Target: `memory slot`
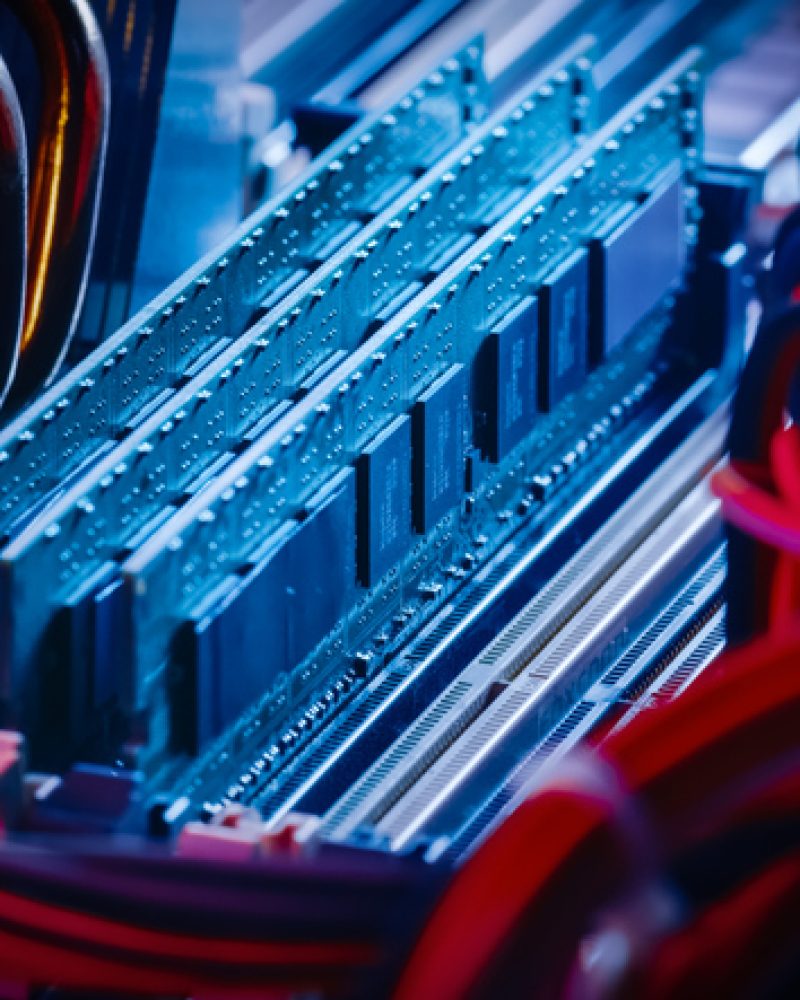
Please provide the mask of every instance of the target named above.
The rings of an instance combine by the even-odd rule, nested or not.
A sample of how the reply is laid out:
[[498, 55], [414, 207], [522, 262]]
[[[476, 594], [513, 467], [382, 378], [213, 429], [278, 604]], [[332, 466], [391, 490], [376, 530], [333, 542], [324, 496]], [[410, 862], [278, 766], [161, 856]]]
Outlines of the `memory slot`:
[[5, 533], [21, 513], [35, 509], [62, 480], [88, 462], [105, 443], [126, 436], [156, 402], [176, 386], [205, 359], [224, 349], [250, 326], [265, 302], [310, 276], [464, 138], [485, 117], [487, 92], [481, 64], [483, 46], [479, 39], [440, 66], [385, 113], [366, 116], [319, 158], [288, 192], [271, 201], [244, 222], [223, 247], [202, 260], [22, 412], [0, 433], [0, 533]]
[[[124, 594], [120, 595], [130, 658], [118, 657], [121, 700], [132, 708], [157, 689], [178, 629], [187, 620], [199, 622], [218, 588], [236, 587], [236, 577], [257, 587], [272, 581], [277, 558], [292, 561], [293, 542], [281, 533], [301, 534], [322, 490], [349, 468], [355, 477], [356, 525], [349, 525], [347, 538], [354, 540], [357, 579], [341, 579], [337, 560], [318, 550], [319, 562], [306, 567], [322, 590], [336, 589], [348, 610], [338, 618], [342, 648], [346, 649], [381, 613], [391, 615], [403, 600], [406, 571], [416, 590], [421, 568], [431, 567], [425, 599], [434, 600], [446, 575], [448, 554], [460, 538], [468, 547], [491, 543], [461, 511], [466, 492], [464, 466], [469, 470], [469, 495], [483, 496], [495, 535], [507, 518], [490, 497], [501, 476], [521, 476], [515, 456], [554, 422], [587, 376], [589, 331], [584, 300], [589, 296], [588, 250], [595, 234], [607, 234], [610, 219], [626, 232], [628, 221], [660, 217], [664, 204], [673, 206], [661, 239], [674, 244], [673, 258], [655, 264], [661, 285], [651, 285], [654, 310], [675, 291], [692, 239], [693, 195], [690, 176], [697, 160], [699, 80], [692, 51], [497, 224], [432, 284], [235, 461], [201, 494], [170, 519], [123, 564]], [[614, 346], [629, 353], [627, 362], [614, 364], [614, 352], [596, 373], [611, 378], [635, 363], [646, 331], [637, 323]], [[416, 497], [437, 480], [429, 527], [412, 515]], [[566, 393], [561, 403], [541, 391], [544, 380], [536, 373], [556, 357], [547, 382], [550, 394]], [[266, 688], [284, 673], [265, 664], [261, 680]], [[432, 444], [421, 443], [429, 420], [438, 421]], [[283, 631], [285, 624], [276, 608], [273, 628]], [[600, 260], [608, 235], [596, 236]], [[443, 493], [449, 509], [446, 514], [437, 503]], [[635, 248], [646, 257], [649, 240]]]
[[[12, 538], [11, 550], [25, 550], [29, 540], [51, 532], [54, 517], [61, 520], [54, 583], [54, 600], [69, 600], [87, 585], [91, 589], [109, 576], [116, 556], [135, 543], [140, 531], [180, 506], [274, 420], [290, 394], [302, 395], [376, 327], [383, 323], [429, 281], [479, 235], [499, 209], [519, 202], [538, 176], [567, 155], [579, 140], [589, 111], [586, 52], [591, 43], [583, 39], [531, 84], [522, 96], [497, 113], [362, 232], [353, 249], [345, 249], [317, 271], [312, 287], [306, 282], [271, 310], [251, 331], [207, 365], [115, 446], [102, 453], [85, 473], [62, 485], [61, 494], [40, 518]], [[41, 627], [27, 617], [26, 631], [32, 635]], [[66, 557], [66, 546], [81, 557]], [[69, 527], [60, 519], [72, 516]]]
[[[634, 218], [665, 202], [673, 206], [672, 234], [681, 251], [693, 199], [680, 178], [696, 158], [698, 80], [693, 52], [537, 188], [379, 331], [202, 489], [172, 519], [167, 474], [169, 467], [195, 472], [210, 439], [219, 454], [231, 405], [220, 390], [192, 404], [210, 406], [209, 437], [180, 436], [185, 413], [154, 429], [165, 441], [131, 438], [125, 456], [111, 455], [93, 477], [95, 489], [64, 499], [10, 545], [4, 554], [4, 594], [9, 614], [12, 673], [34, 705], [42, 674], [42, 651], [66, 604], [69, 622], [85, 613], [87, 597], [93, 614], [120, 622], [113, 645], [100, 651], [94, 679], [101, 690], [118, 698], [126, 712], [164, 696], [162, 676], [177, 626], [219, 588], [232, 587], [237, 574], [247, 579], [253, 558], [271, 581], [277, 563], [301, 553], [319, 511], [344, 507], [322, 494], [356, 460], [357, 470], [342, 489], [356, 489], [358, 581], [337, 576], [344, 559], [327, 562], [325, 579], [307, 599], [324, 602], [332, 587], [341, 591], [337, 625], [377, 587], [399, 588], [400, 564], [412, 548], [410, 464], [412, 424], [425, 419], [406, 415], [430, 389], [448, 399], [494, 408], [495, 433], [489, 435], [474, 411], [465, 412], [464, 428], [473, 434], [487, 472], [535, 428], [537, 407], [527, 388], [489, 403], [469, 389], [473, 371], [494, 370], [498, 381], [509, 381], [500, 366], [511, 364], [510, 384], [521, 385], [520, 350], [532, 392], [531, 370], [547, 355], [531, 348], [533, 309], [529, 292], [544, 284], [542, 322], [553, 327], [552, 343], [564, 341], [558, 316], [585, 317], [588, 282], [585, 243], [614, 217]], [[568, 393], [581, 379], [565, 378], [564, 359], [575, 356], [582, 374], [587, 366], [588, 330], [578, 329], [552, 367], [559, 379], [548, 384], [549, 393]], [[450, 511], [461, 503], [464, 443], [456, 440], [439, 458]], [[50, 598], [40, 591], [35, 600], [26, 583], [33, 575], [54, 582]], [[125, 586], [113, 584], [117, 562], [126, 550], [136, 550], [124, 566]], [[487, 342], [496, 356], [476, 362], [480, 347]], [[653, 306], [670, 290], [676, 274], [671, 271]], [[62, 678], [71, 672], [61, 653]], [[442, 508], [434, 504], [432, 516], [442, 518]], [[102, 607], [92, 595], [101, 590]]]
[[[272, 823], [293, 810], [324, 816], [352, 785], [443, 691], [488, 639], [506, 626], [525, 602], [550, 582], [598, 530], [693, 432], [719, 402], [721, 381], [711, 369], [676, 393], [673, 374], [638, 411], [612, 426], [611, 436], [562, 476], [557, 490], [546, 499], [533, 499], [522, 490], [517, 494], [523, 501], [491, 536], [490, 545], [465, 551], [473, 565], [462, 586], [447, 577], [463, 567], [457, 557], [440, 579], [445, 582], [432, 608], [408, 595], [401, 612], [408, 625], [391, 633], [390, 643], [379, 648], [362, 643], [357, 654], [339, 660], [309, 696], [300, 689], [312, 666], [324, 661], [327, 642], [292, 676], [296, 696], [288, 707], [274, 689], [191, 761], [179, 763], [170, 787], [208, 817], [233, 803], [255, 806]], [[591, 389], [575, 396], [575, 412], [591, 405]], [[376, 652], [364, 670], [364, 650]]]
[[[651, 654], [648, 663], [641, 651], [653, 631], [659, 631], [660, 621], [635, 644], [636, 649], [620, 660], [614, 672], [610, 671], [587, 695], [588, 699], [598, 702], [606, 709], [599, 723], [604, 733], [626, 726], [640, 713], [678, 697], [694, 682], [710, 660], [723, 651], [725, 644], [724, 621], [724, 585], [726, 564], [724, 550], [716, 562], [714, 577], [703, 596], [710, 596], [707, 606], [702, 608], [702, 614], [696, 614], [683, 634], [674, 635], [677, 630], [670, 624], [670, 630], [675, 637], [674, 641], [662, 647], [662, 655], [655, 657]], [[609, 688], [619, 693], [609, 712]], [[620, 683], [619, 674], [627, 668]]]
[[322, 828], [326, 837], [344, 841], [359, 827], [376, 825], [489, 705], [494, 692], [523, 673], [529, 663], [575, 620], [577, 614], [593, 599], [697, 485], [719, 458], [724, 446], [726, 415], [722, 410], [688, 438], [537, 594], [457, 676], [325, 815]]
[[[455, 860], [469, 855], [487, 835], [526, 798], [547, 781], [551, 768], [588, 738], [594, 743], [603, 738], [609, 714], [615, 714], [620, 706], [616, 700], [620, 671], [625, 670], [624, 679], [636, 685], [655, 668], [663, 668], [656, 685], [664, 681], [664, 700], [669, 700], [695, 680], [724, 649], [724, 629], [721, 590], [724, 578], [725, 558], [723, 546], [692, 574], [683, 588], [650, 622], [642, 624], [643, 632], [608, 670], [544, 736], [532, 744], [518, 737], [517, 762], [496, 784], [490, 781], [476, 797], [470, 781], [431, 822], [430, 830], [437, 842], [430, 854]], [[648, 710], [648, 697], [659, 698], [660, 688], [643, 698], [621, 718], [621, 724], [628, 722], [637, 711]], [[467, 820], [454, 814], [468, 797], [471, 802]], [[432, 832], [447, 829], [442, 837]]]
[[720, 545], [722, 535], [717, 503], [704, 482], [688, 495], [625, 562], [615, 575], [594, 594], [560, 633], [539, 652], [507, 672], [503, 688], [489, 704], [481, 706], [460, 734], [376, 823], [376, 832], [387, 840], [393, 850], [402, 850], [422, 832], [432, 830], [436, 814], [444, 810], [503, 740], [506, 754], [517, 737], [529, 747], [553, 729], [564, 716], [566, 707], [574, 706], [600, 675], [615, 644], [625, 641], [629, 630], [645, 619], [665, 596], [680, 587], [691, 567]]

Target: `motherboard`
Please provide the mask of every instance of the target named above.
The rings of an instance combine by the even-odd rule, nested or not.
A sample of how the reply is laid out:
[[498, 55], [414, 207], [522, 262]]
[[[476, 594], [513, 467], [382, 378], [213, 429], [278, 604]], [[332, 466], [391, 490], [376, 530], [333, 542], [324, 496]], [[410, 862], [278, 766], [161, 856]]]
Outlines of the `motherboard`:
[[[187, 109], [211, 94], [205, 125], [223, 109], [222, 36], [199, 32], [179, 1], [124, 28], [116, 4], [93, 4], [119, 88], [139, 79], [140, 163], [126, 168], [124, 103], [106, 135], [110, 176], [98, 212], [95, 259], [82, 278], [88, 301], [35, 390], [11, 390], [0, 432], [0, 702], [4, 732], [15, 733], [13, 778], [0, 780], [0, 816], [21, 834], [125, 838], [185, 859], [240, 860], [283, 838], [293, 849], [414, 864], [434, 873], [464, 866], [562, 763], [688, 690], [722, 653], [729, 631], [728, 534], [708, 481], [724, 460], [733, 396], [757, 326], [767, 225], [797, 124], [797, 104], [759, 116], [743, 101], [741, 136], [724, 112], [776, 38], [800, 33], [792, 3], [688, 3], [527, 5], [505, 0], [371, 4], [231, 4], [252, 36], [236, 52], [244, 125], [233, 156], [218, 135], [207, 144]], [[115, 320], [172, 266], [172, 284], [119, 325]], [[249, 211], [220, 243], [215, 236], [232, 199]], [[181, 254], [209, 231], [216, 242], [184, 273]], [[209, 160], [166, 169], [164, 149]], [[5, 59], [21, 63], [17, 22]], [[247, 176], [226, 189], [215, 170]]]

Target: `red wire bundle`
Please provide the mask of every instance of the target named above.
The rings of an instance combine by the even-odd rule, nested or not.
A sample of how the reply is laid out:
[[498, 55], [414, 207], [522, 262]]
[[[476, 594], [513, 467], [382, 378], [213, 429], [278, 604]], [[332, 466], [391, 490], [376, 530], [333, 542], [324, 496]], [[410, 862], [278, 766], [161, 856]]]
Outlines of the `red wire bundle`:
[[0, 893], [0, 969], [4, 979], [27, 984], [96, 991], [108, 995], [165, 996], [193, 996], [212, 994], [221, 997], [272, 998], [291, 996], [302, 990], [328, 990], [337, 993], [350, 987], [359, 974], [377, 960], [376, 948], [355, 942], [305, 943], [212, 939], [148, 930], [126, 922], [94, 917], [6, 892]]
[[[765, 638], [750, 648], [726, 655], [677, 701], [638, 717], [630, 726], [612, 734], [599, 752], [603, 769], [609, 768], [626, 796], [592, 787], [582, 791], [554, 781], [511, 816], [465, 865], [431, 919], [396, 992], [396, 1000], [452, 1000], [495, 995], [503, 967], [522, 954], [529, 971], [516, 996], [564, 996], [581, 942], [594, 916], [624, 890], [668, 866], [681, 852], [728, 829], [732, 823], [757, 820], [787, 809], [797, 812], [800, 789], [794, 773], [786, 802], [769, 794], [797, 763], [800, 708], [800, 629]], [[800, 868], [788, 862], [783, 871], [787, 900], [796, 906], [800, 892]], [[646, 827], [649, 857], [638, 849], [643, 840], [625, 814], [631, 810]], [[656, 995], [658, 965], [650, 968], [647, 996]], [[683, 939], [689, 948], [699, 941], [689, 928]], [[712, 991], [704, 996], [738, 994]]]
[[713, 478], [714, 490], [722, 501], [724, 514], [731, 523], [777, 553], [771, 580], [765, 580], [763, 585], [769, 588], [768, 623], [770, 630], [791, 626], [800, 605], [800, 429], [793, 424], [777, 429], [772, 436], [769, 449], [769, 478], [774, 486], [772, 490], [763, 485], [765, 476], [748, 475], [733, 463], [718, 473]]

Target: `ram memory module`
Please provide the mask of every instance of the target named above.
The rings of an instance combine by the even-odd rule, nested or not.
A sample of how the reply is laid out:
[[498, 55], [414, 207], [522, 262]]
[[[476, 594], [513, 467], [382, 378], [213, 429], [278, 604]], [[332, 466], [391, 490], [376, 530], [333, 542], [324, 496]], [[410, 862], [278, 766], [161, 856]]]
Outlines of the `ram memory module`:
[[[479, 553], [494, 550], [525, 520], [536, 497], [547, 495], [581, 458], [577, 451], [552, 464], [565, 441], [580, 440], [584, 450], [602, 446], [612, 424], [644, 398], [666, 364], [662, 351], [672, 326], [671, 303], [691, 267], [696, 217], [693, 177], [698, 161], [700, 80], [693, 51], [646, 90], [413, 300], [136, 550], [122, 566], [123, 583], [111, 588], [126, 647], [98, 653], [97, 672], [114, 678], [114, 693], [129, 714], [146, 710], [158, 721], [149, 751], [196, 752], [235, 723], [245, 701], [257, 701], [261, 737], [282, 713], [307, 701], [336, 670], [355, 663], [365, 674], [412, 622], [417, 629], [430, 611], [475, 571]], [[656, 258], [648, 261], [627, 315], [628, 327], [588, 323], [588, 297], [617, 295], [627, 271], [613, 264], [657, 246]], [[226, 628], [241, 641], [225, 643]], [[646, 239], [657, 227], [660, 240]]]

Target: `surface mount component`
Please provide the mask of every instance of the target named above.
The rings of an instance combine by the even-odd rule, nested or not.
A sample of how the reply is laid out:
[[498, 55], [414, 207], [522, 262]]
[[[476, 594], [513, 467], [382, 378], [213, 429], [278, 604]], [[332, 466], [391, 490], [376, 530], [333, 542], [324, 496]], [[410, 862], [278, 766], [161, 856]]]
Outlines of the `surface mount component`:
[[[175, 701], [178, 727], [185, 725], [186, 746], [201, 748], [236, 719], [293, 664], [301, 661], [323, 636], [333, 629], [348, 606], [355, 579], [355, 526], [352, 514], [356, 501], [355, 472], [350, 468], [307, 505], [302, 516], [255, 553], [243, 573], [231, 576], [206, 600], [176, 638], [174, 661], [179, 672]], [[108, 671], [114, 670], [113, 643], [108, 646]], [[235, 677], [229, 674], [234, 663]]]
[[540, 313], [540, 390], [542, 409], [550, 410], [581, 385], [585, 378], [588, 368], [589, 297], [589, 251], [581, 246], [561, 264], [558, 269], [543, 282], [539, 295]]
[[365, 587], [372, 587], [392, 570], [408, 548], [411, 532], [411, 423], [408, 415], [398, 417], [368, 444], [356, 461], [358, 477], [357, 530], [358, 538], [358, 573], [360, 581]]
[[459, 502], [464, 486], [469, 390], [467, 369], [462, 365], [455, 365], [419, 396], [412, 410], [413, 519], [415, 529], [420, 535], [428, 532]]
[[654, 191], [645, 192], [641, 205], [623, 210], [622, 217], [611, 221], [604, 232], [596, 237], [591, 246], [593, 294], [592, 308], [593, 324], [592, 335], [595, 360], [603, 359], [618, 346], [670, 290], [679, 287], [686, 260], [684, 179], [678, 176]]
[[476, 414], [475, 421], [475, 437], [489, 461], [497, 464], [530, 433], [536, 418], [537, 402], [537, 352], [538, 330], [535, 299], [528, 295], [510, 311], [487, 335], [480, 346], [474, 370]]

